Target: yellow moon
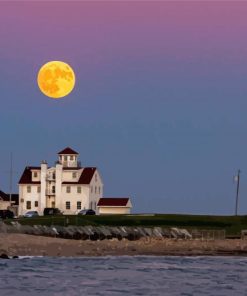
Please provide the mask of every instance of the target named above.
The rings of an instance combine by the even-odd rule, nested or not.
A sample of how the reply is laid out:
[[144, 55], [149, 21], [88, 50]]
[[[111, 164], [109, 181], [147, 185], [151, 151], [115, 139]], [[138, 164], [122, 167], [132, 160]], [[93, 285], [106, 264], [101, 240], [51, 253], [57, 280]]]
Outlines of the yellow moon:
[[73, 70], [68, 64], [61, 61], [50, 61], [42, 66], [39, 71], [37, 79], [38, 85], [42, 93], [49, 97], [57, 99], [68, 95], [73, 89], [75, 85], [75, 75]]

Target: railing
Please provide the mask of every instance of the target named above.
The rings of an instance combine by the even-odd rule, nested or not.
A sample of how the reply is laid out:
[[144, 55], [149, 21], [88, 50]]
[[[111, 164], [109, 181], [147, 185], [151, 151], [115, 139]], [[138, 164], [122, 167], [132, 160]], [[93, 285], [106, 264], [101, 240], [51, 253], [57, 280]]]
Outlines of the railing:
[[62, 161], [64, 162], [59, 162], [65, 167], [78, 167], [78, 162], [76, 161]]
[[72, 167], [81, 168], [81, 161], [76, 161], [74, 160], [72, 161], [68, 160], [70, 161], [57, 161], [54, 163], [56, 167], [56, 164], [60, 164], [64, 166], [65, 167]]
[[54, 180], [56, 179], [51, 176], [47, 176], [46, 179], [48, 181], [56, 181]]
[[226, 237], [226, 233], [224, 229], [220, 230], [215, 229], [213, 230], [208, 230], [194, 229], [190, 231], [191, 234], [193, 239], [210, 240], [225, 239]]
[[46, 189], [46, 195], [55, 195], [55, 190], [50, 189]]

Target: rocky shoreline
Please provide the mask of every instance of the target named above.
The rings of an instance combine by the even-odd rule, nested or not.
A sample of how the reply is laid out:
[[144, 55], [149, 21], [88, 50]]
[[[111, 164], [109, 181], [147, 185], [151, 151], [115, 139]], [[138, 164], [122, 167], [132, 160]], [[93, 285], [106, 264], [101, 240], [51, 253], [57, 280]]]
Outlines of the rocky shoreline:
[[186, 240], [180, 239], [176, 240], [167, 238], [148, 238], [150, 239], [143, 238], [133, 241], [125, 239], [119, 240], [115, 238], [108, 240], [99, 240], [95, 241], [87, 240], [73, 240], [50, 237], [38, 236], [16, 233], [0, 233], [0, 254], [5, 254], [11, 257], [16, 256], [54, 256], [59, 257], [64, 256], [68, 257], [87, 256], [121, 256], [126, 255], [130, 256], [137, 255], [174, 256], [247, 256], [247, 241], [238, 239], [234, 240], [213, 240], [209, 241], [197, 240]]
[[96, 226], [69, 226], [65, 227], [59, 226], [49, 226], [36, 225], [32, 226], [24, 225], [15, 222], [10, 225], [3, 223], [0, 224], [0, 255], [12, 257], [17, 256], [99, 256], [144, 255], [171, 256], [247, 256], [247, 240], [235, 239], [225, 239], [225, 232], [220, 230], [188, 231], [186, 229], [153, 227], [126, 227]]

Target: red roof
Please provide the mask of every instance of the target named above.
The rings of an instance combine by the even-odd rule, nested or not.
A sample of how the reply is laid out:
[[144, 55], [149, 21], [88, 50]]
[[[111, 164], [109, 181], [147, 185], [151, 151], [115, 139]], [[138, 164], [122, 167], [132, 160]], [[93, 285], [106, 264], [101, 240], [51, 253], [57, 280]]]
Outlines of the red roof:
[[85, 168], [84, 168], [78, 181], [79, 182], [67, 182], [65, 181], [61, 184], [90, 184], [91, 181], [96, 170], [96, 167], [87, 167]]
[[66, 147], [66, 148], [59, 152], [57, 153], [60, 155], [64, 154], [73, 155], [78, 155], [78, 153], [69, 147]]
[[32, 170], [40, 170], [40, 167], [26, 167], [19, 181], [19, 184], [40, 184], [40, 181], [32, 181]]
[[[96, 170], [96, 167], [88, 167], [84, 168], [80, 176], [78, 181], [73, 182], [67, 182], [65, 181], [61, 184], [90, 184], [91, 181]], [[19, 184], [40, 184], [40, 181], [32, 181], [32, 170], [40, 170], [40, 167], [26, 167], [19, 181]], [[78, 171], [81, 168], [77, 168]], [[75, 170], [75, 168], [72, 169]]]
[[114, 206], [119, 207], [126, 206], [129, 200], [129, 198], [100, 198], [100, 200], [98, 202], [97, 206]]
[[0, 189], [0, 198], [3, 198], [1, 199], [6, 200], [8, 197], [8, 195], [2, 191]]

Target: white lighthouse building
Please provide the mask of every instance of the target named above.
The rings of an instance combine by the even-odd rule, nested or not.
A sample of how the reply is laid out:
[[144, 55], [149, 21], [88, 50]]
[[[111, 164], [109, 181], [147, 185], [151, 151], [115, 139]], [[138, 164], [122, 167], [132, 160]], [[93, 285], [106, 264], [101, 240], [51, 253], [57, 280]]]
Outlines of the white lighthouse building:
[[27, 166], [22, 175], [19, 182], [19, 215], [22, 215], [31, 210], [38, 211], [39, 215], [43, 215], [44, 208], [49, 207], [58, 208], [65, 214], [74, 214], [82, 209], [90, 209], [97, 210], [97, 203], [103, 195], [103, 185], [101, 177], [96, 167], [81, 167], [80, 163], [78, 160], [79, 153], [68, 147], [58, 153], [58, 160], [54, 167], [48, 167], [47, 163], [43, 160], [40, 166]]

